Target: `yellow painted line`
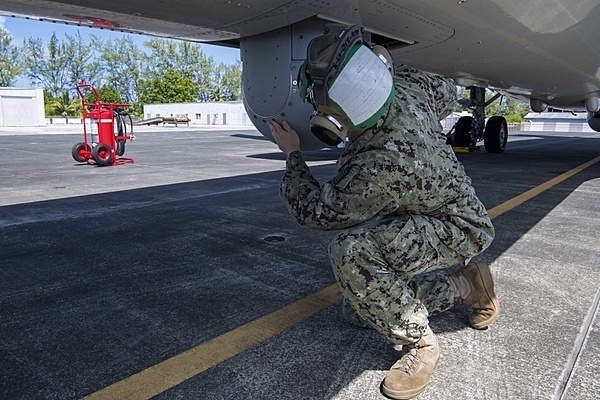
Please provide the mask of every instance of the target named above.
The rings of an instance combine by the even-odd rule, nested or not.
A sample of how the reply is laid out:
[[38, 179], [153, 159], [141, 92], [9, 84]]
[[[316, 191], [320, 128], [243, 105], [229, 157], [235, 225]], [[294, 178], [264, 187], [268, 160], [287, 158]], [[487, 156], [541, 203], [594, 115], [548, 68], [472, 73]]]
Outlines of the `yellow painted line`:
[[[166, 360], [89, 395], [84, 400], [114, 399], [143, 400], [149, 399], [213, 367], [226, 360], [254, 347], [343, 300], [336, 283], [286, 306]], [[600, 156], [575, 168], [488, 211], [491, 218], [495, 218], [594, 164], [600, 161]]]
[[175, 356], [87, 396], [83, 399], [126, 399], [130, 400], [141, 399], [149, 399], [222, 362], [245, 351], [294, 326], [321, 311], [343, 300], [336, 283], [286, 306]]
[[599, 156], [579, 166], [556, 177], [516, 197], [489, 210], [488, 211], [490, 218], [495, 218], [516, 207], [526, 201], [534, 197], [574, 175], [595, 164], [600, 160], [600, 156]]
[[471, 152], [469, 147], [455, 147], [453, 146], [452, 148], [454, 152], [467, 153]]

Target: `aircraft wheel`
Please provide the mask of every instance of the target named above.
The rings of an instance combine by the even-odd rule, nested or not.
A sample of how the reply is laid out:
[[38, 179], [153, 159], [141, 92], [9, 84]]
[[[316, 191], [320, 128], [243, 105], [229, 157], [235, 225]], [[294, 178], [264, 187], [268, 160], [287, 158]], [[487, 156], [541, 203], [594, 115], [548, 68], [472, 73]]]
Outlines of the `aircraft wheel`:
[[91, 150], [90, 146], [85, 144], [86, 143], [80, 142], [82, 143], [76, 143], [72, 148], [72, 157], [78, 162], [84, 162], [86, 161], [85, 156], [87, 152], [88, 154]]
[[470, 136], [470, 132], [473, 120], [473, 117], [469, 116], [462, 116], [457, 122], [455, 126], [454, 139], [454, 147], [470, 147], [470, 143], [471, 139]]
[[508, 129], [506, 119], [501, 116], [494, 116], [489, 118], [488, 122], [486, 124], [484, 132], [484, 144], [485, 148], [488, 153], [503, 153], [506, 147], [508, 136]]
[[95, 161], [100, 165], [105, 166], [113, 164], [112, 150], [108, 144], [104, 143], [100, 143], [93, 148], [92, 154]]

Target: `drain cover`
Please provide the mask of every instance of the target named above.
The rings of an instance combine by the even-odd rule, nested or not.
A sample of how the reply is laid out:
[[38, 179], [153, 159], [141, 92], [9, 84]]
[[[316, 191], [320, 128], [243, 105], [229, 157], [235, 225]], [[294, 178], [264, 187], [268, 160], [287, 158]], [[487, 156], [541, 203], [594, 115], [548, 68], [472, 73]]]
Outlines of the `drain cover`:
[[285, 241], [285, 238], [283, 236], [275, 235], [271, 235], [263, 238], [264, 241], [269, 242], [280, 242]]

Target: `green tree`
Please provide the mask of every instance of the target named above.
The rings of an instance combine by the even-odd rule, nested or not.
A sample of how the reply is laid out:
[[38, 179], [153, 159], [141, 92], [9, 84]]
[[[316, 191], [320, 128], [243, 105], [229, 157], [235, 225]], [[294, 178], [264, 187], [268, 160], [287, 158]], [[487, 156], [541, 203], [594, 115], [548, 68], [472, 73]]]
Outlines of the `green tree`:
[[[124, 103], [120, 95], [117, 90], [113, 87], [106, 84], [101, 87], [97, 89], [98, 94], [101, 102], [106, 103]], [[95, 103], [97, 100], [95, 93], [89, 89], [85, 93], [85, 99], [86, 103]]]
[[100, 54], [100, 65], [102, 73], [102, 81], [114, 88], [120, 95], [124, 102], [129, 103], [135, 103], [137, 100], [139, 89], [138, 87], [143, 76], [142, 69], [144, 61], [144, 53], [133, 41], [130, 36], [124, 36], [121, 38], [115, 38], [103, 42], [97, 39], [93, 40], [93, 45], [101, 49]]
[[[68, 84], [70, 92], [74, 93], [77, 85], [83, 80], [90, 82], [96, 81], [99, 77], [100, 67], [97, 55], [94, 46], [90, 46], [83, 38], [78, 30], [76, 36], [71, 36], [65, 33], [65, 41], [62, 46], [66, 54], [67, 60], [66, 65], [68, 76]], [[93, 35], [88, 35], [88, 39], [92, 42], [97, 38]]]
[[[125, 35], [119, 39], [102, 40], [91, 34], [87, 39], [77, 31], [77, 35], [65, 35], [65, 40], [60, 40], [54, 33], [47, 44], [40, 39], [30, 38], [24, 42], [24, 73], [32, 84], [40, 85], [50, 92], [54, 99], [62, 99], [65, 90], [73, 94], [76, 87], [83, 79], [97, 87], [106, 85], [115, 89], [123, 102], [133, 104], [137, 114], [141, 113], [141, 104], [161, 102], [224, 101], [241, 99], [241, 63], [239, 59], [235, 65], [215, 64], [214, 59], [203, 52], [201, 44], [160, 38], [152, 38], [144, 43], [144, 49], [136, 46], [130, 36]], [[191, 93], [192, 87], [196, 92]]]
[[69, 59], [64, 43], [60, 43], [54, 32], [47, 45], [44, 45], [41, 39], [30, 38], [24, 43], [25, 53], [24, 61], [27, 76], [32, 84], [41, 84], [45, 89], [49, 90], [53, 97], [58, 98], [66, 90], [71, 90], [68, 68]]
[[198, 86], [199, 90], [196, 98], [201, 101], [209, 101], [210, 97], [210, 89], [215, 71], [215, 64], [214, 60], [211, 56], [207, 56], [203, 51], [200, 44], [183, 41], [178, 42], [178, 58], [176, 67], [183, 77], [188, 77]]
[[48, 90], [44, 89], [43, 91], [44, 103], [45, 116], [50, 116], [57, 115], [54, 109], [51, 105], [54, 100], [53, 96], [52, 95]]
[[193, 102], [197, 99], [198, 87], [194, 84], [190, 78], [181, 77], [179, 73], [172, 69], [169, 69], [162, 78], [157, 78], [150, 80], [145, 80], [143, 85], [140, 86], [141, 90], [139, 96], [139, 100], [141, 104], [172, 103]]
[[7, 87], [13, 85], [16, 77], [20, 75], [23, 69], [23, 66], [20, 60], [19, 52], [17, 47], [11, 44], [12, 38], [8, 32], [0, 28], [0, 87]]
[[228, 65], [221, 63], [218, 65], [214, 73], [212, 88], [210, 95], [210, 101], [220, 102], [221, 101], [234, 101], [241, 98], [241, 62], [239, 59], [235, 65]]
[[506, 96], [504, 96], [486, 107], [486, 116], [489, 117], [496, 115], [504, 116], [508, 122], [524, 122], [524, 117], [530, 110], [529, 104]]
[[49, 108], [52, 113], [51, 115], [57, 115], [70, 116], [79, 115], [81, 112], [81, 100], [78, 98], [71, 99], [69, 96], [69, 92], [66, 90], [58, 97], [53, 99], [49, 104]]
[[144, 42], [144, 44], [149, 51], [144, 58], [144, 67], [143, 72], [146, 79], [155, 80], [153, 79], [161, 78], [165, 73], [165, 71], [172, 70], [178, 71], [177, 64], [177, 60], [178, 56], [176, 44], [173, 40], [169, 40], [161, 38], [152, 38]]
[[[490, 104], [485, 109], [486, 117], [497, 116], [504, 116], [508, 122], [522, 122], [527, 114], [530, 110], [529, 104], [506, 96], [502, 96]], [[470, 91], [462, 87], [457, 87], [458, 93], [458, 98], [460, 99], [464, 98], [469, 99], [470, 95]], [[486, 89], [485, 101], [489, 101], [496, 93]], [[456, 111], [463, 111], [463, 107], [458, 104]]]
[[[64, 40], [60, 40], [54, 32], [46, 45], [41, 39], [31, 38], [24, 42], [24, 58], [25, 72], [31, 83], [40, 85], [51, 92], [54, 98], [60, 98], [65, 90], [74, 95], [77, 85], [83, 80], [93, 82], [99, 79], [100, 66], [95, 46], [91, 46], [78, 31], [74, 36], [66, 34]], [[91, 41], [95, 40], [95, 35], [88, 35]]]
[[215, 63], [212, 57], [206, 55], [203, 51], [200, 44], [183, 41], [176, 41], [168, 39], [154, 38], [143, 43], [150, 50], [145, 58], [144, 77], [151, 80], [162, 77], [165, 71], [173, 69], [182, 77], [191, 79], [194, 84], [199, 88], [196, 98], [202, 101], [209, 101], [213, 90], [214, 84]]

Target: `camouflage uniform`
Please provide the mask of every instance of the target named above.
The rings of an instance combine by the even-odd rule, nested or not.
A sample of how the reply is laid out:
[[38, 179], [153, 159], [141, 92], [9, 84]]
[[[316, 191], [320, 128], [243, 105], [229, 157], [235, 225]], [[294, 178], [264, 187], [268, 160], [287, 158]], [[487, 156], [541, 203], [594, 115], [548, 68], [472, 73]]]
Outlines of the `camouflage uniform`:
[[481, 253], [492, 242], [494, 230], [486, 210], [477, 197], [470, 180], [442, 134], [440, 120], [450, 113], [456, 104], [456, 88], [453, 81], [400, 66], [395, 75], [396, 99], [382, 125], [366, 132], [349, 144], [340, 158], [337, 177], [322, 186], [313, 178], [299, 151], [289, 155], [280, 188], [280, 194], [289, 211], [302, 226], [322, 230], [345, 229], [330, 242], [329, 253], [335, 275], [344, 296], [360, 317], [396, 344], [408, 344], [417, 342], [427, 326], [429, 313], [443, 311], [453, 306], [454, 296], [444, 269]]

